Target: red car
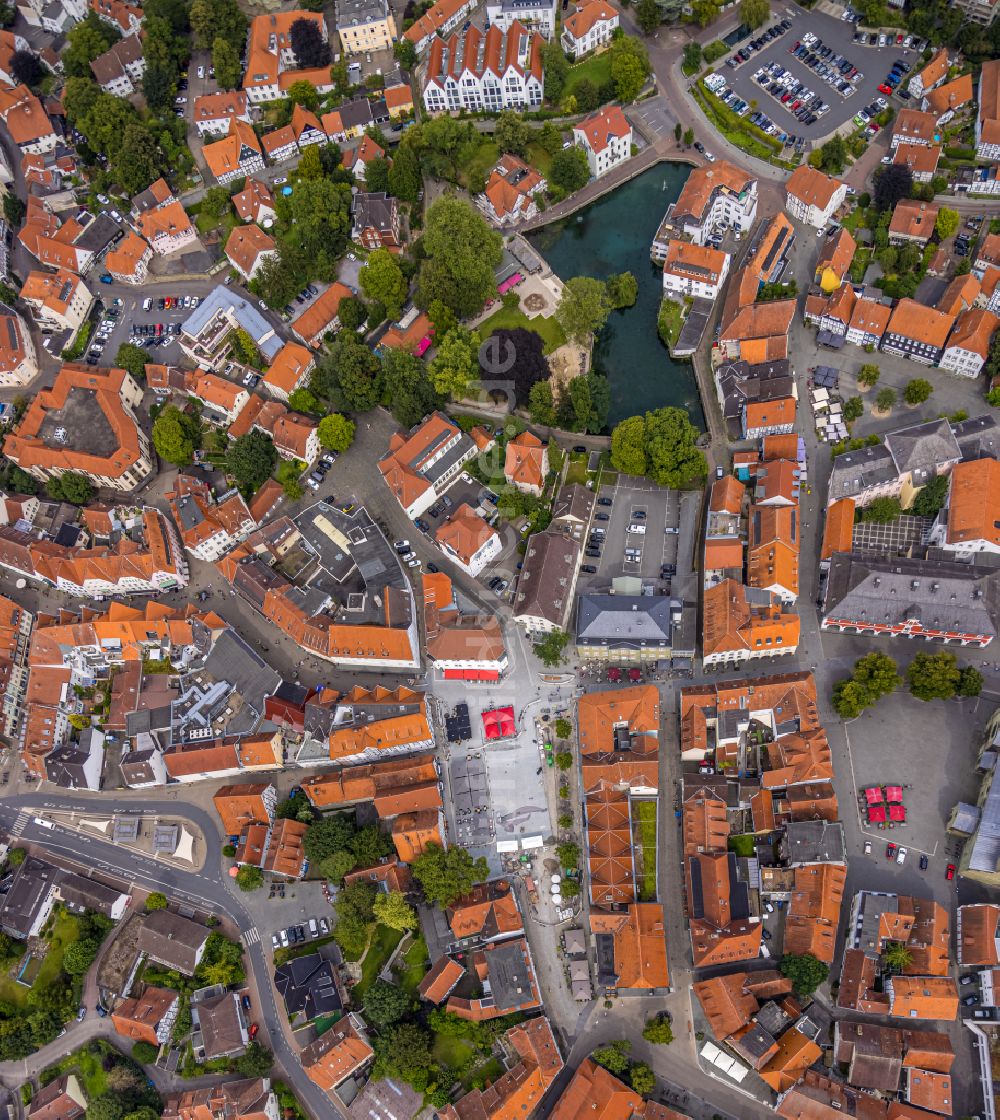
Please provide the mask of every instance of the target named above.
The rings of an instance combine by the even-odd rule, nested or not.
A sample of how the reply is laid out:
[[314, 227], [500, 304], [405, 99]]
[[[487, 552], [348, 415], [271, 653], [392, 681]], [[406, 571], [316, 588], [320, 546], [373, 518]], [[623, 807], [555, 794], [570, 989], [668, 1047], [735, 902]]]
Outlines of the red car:
[[883, 94], [888, 96], [892, 94], [892, 88], [883, 82], [878, 88], [879, 92]]
[[897, 848], [895, 844], [890, 842], [887, 846], [886, 853], [886, 858], [890, 860], [894, 859], [896, 852]]
[[904, 37], [902, 33], [899, 33], [896, 38], [896, 44], [899, 45], [903, 43]]
[[953, 880], [956, 872], [956, 868], [954, 864], [948, 863], [946, 870], [946, 879], [950, 881]]
[[255, 1039], [259, 1029], [258, 1023], [252, 1023], [249, 1028], [248, 1035], [251, 1042]]

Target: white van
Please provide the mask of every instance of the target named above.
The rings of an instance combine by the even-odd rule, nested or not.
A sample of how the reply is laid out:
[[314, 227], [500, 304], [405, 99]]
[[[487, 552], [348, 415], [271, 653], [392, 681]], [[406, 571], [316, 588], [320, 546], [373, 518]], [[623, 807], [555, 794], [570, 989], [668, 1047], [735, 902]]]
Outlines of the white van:
[[311, 918], [308, 923], [308, 929], [310, 937], [314, 938], [318, 937], [318, 928], [316, 918]]
[[34, 825], [44, 828], [52, 830], [54, 828], [54, 824], [52, 821], [37, 817], [34, 817]]
[[152, 299], [148, 297], [143, 301], [143, 310], [147, 312], [151, 310], [152, 306]]
[[642, 535], [646, 534], [646, 526], [643, 524], [633, 523], [628, 525], [627, 532]]

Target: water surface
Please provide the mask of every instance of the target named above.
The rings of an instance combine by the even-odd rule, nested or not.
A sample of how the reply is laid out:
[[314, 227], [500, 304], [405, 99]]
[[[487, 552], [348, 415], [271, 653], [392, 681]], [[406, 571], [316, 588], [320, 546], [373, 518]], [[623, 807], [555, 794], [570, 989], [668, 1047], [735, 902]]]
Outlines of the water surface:
[[662, 295], [662, 272], [649, 259], [650, 246], [667, 206], [676, 200], [691, 168], [685, 164], [661, 163], [571, 217], [551, 224], [528, 238], [543, 255], [555, 273], [564, 281], [580, 274], [605, 279], [611, 274], [631, 270], [640, 284], [635, 307], [613, 313], [599, 337], [594, 354], [594, 369], [607, 375], [611, 388], [610, 426], [629, 416], [666, 405], [683, 407], [700, 430], [706, 427], [692, 364], [674, 361], [657, 335], [656, 318]]

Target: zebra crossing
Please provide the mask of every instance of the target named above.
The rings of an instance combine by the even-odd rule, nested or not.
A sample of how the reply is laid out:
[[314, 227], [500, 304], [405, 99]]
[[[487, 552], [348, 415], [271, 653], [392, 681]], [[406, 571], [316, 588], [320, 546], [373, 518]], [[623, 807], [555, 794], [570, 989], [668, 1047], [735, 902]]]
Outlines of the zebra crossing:
[[23, 810], [18, 812], [18, 815], [10, 831], [10, 837], [11, 841], [15, 841], [20, 838], [30, 818], [29, 814]]
[[260, 943], [260, 935], [257, 927], [253, 927], [241, 933], [241, 941], [248, 950], [252, 945]]

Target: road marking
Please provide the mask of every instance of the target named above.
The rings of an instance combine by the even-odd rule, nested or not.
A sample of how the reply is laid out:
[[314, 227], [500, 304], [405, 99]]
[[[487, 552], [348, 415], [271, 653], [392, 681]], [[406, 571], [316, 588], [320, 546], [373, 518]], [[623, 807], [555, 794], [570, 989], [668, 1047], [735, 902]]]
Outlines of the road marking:
[[257, 927], [252, 927], [241, 934], [241, 940], [248, 949], [255, 944], [260, 944], [260, 936]]
[[18, 839], [22, 834], [29, 820], [29, 815], [25, 810], [19, 811], [16, 819], [10, 831], [10, 836], [12, 840]]

